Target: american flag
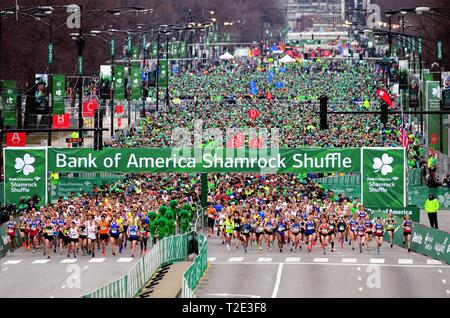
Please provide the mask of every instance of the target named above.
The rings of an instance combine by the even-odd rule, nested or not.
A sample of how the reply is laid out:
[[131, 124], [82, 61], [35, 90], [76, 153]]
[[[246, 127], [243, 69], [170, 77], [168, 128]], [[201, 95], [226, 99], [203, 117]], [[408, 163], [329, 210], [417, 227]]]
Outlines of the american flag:
[[400, 128], [400, 142], [402, 147], [406, 148], [406, 151], [409, 152], [409, 143], [408, 134], [406, 130], [405, 125], [403, 121], [403, 117], [402, 115], [402, 120]]

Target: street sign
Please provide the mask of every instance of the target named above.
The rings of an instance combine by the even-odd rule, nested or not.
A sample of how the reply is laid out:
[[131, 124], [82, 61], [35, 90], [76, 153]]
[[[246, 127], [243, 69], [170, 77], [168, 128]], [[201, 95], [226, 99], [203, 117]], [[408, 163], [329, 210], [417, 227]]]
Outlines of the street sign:
[[48, 63], [49, 65], [53, 64], [53, 43], [48, 43]]
[[440, 39], [437, 43], [438, 51], [437, 50], [438, 60], [442, 60], [442, 42]]
[[24, 132], [10, 132], [6, 133], [6, 143], [8, 147], [25, 147], [26, 145], [26, 133]]
[[78, 74], [81, 75], [83, 74], [83, 57], [79, 56], [78, 59]]

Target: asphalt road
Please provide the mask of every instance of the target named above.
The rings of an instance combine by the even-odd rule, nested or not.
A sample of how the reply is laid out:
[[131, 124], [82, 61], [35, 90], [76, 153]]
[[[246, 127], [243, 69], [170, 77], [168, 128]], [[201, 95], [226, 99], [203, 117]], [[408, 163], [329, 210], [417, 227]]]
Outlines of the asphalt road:
[[49, 261], [40, 249], [35, 255], [21, 248], [14, 253], [1, 259], [0, 276], [0, 298], [70, 298], [79, 297], [121, 277], [131, 270], [132, 266], [139, 260], [139, 254], [132, 259], [130, 249], [125, 249], [122, 253], [113, 257], [108, 246], [106, 256], [101, 256], [101, 252], [97, 250], [95, 259], [89, 256], [78, 256], [77, 259], [69, 258], [65, 255], [52, 255]]
[[384, 241], [381, 254], [377, 256], [373, 242], [368, 252], [365, 248], [361, 254], [358, 249], [354, 251], [347, 245], [332, 253], [328, 250], [325, 256], [318, 245], [314, 246], [312, 252], [303, 251], [291, 252], [287, 246], [281, 254], [275, 245], [270, 252], [265, 246], [262, 252], [249, 248], [247, 255], [242, 249], [236, 250], [234, 246], [229, 252], [216, 236], [209, 240], [208, 253], [209, 267], [196, 292], [198, 298], [224, 298], [228, 297], [245, 298], [275, 298], [360, 297], [364, 298], [373, 297], [427, 297], [450, 298], [450, 266], [422, 255], [411, 252], [396, 246], [391, 249]]

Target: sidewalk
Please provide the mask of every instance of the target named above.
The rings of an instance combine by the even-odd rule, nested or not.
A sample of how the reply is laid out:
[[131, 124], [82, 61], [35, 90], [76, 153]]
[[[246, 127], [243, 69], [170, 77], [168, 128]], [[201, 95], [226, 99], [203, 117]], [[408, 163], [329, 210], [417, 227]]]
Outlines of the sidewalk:
[[[439, 230], [441, 230], [450, 233], [450, 210], [439, 210], [438, 215], [438, 222]], [[420, 224], [424, 225], [428, 227], [430, 226], [429, 220], [427, 214], [424, 210], [421, 210], [420, 215]]]

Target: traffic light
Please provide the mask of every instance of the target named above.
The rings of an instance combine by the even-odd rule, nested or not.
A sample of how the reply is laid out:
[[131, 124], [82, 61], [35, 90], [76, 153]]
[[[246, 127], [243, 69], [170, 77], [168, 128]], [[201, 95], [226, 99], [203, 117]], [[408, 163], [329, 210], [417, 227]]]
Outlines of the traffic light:
[[327, 117], [328, 111], [327, 106], [328, 98], [327, 96], [324, 96], [320, 97], [320, 129], [323, 130], [328, 129]]
[[381, 114], [380, 119], [383, 124], [387, 124], [388, 120], [388, 104], [383, 102], [381, 104]]

